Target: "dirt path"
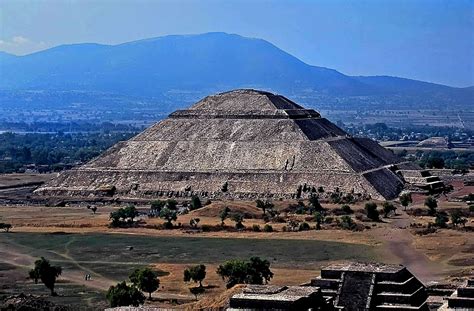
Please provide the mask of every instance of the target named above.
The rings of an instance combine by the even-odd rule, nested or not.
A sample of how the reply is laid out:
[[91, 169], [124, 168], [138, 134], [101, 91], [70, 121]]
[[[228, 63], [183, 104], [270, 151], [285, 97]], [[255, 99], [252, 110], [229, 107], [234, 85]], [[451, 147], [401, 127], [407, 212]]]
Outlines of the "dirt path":
[[386, 251], [392, 256], [405, 266], [423, 282], [438, 281], [442, 278], [442, 272], [444, 268], [441, 263], [432, 261], [423, 253], [415, 248], [413, 244], [413, 237], [409, 229], [412, 219], [405, 211], [397, 211], [398, 215], [394, 216], [387, 220], [390, 222], [390, 226], [381, 228], [381, 227], [371, 230], [371, 233], [374, 237], [382, 240], [386, 247]]

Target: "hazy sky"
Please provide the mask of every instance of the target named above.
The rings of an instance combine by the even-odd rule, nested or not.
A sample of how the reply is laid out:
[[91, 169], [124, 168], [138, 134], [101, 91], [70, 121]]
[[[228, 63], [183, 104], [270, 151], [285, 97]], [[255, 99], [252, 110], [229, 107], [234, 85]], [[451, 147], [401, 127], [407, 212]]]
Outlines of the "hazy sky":
[[410, 1], [395, 0], [349, 1], [328, 0], [324, 1], [234, 1], [230, 0], [214, 1], [210, 0], [192, 1], [110, 0], [0, 0], [0, 50], [21, 55], [66, 43], [94, 42], [112, 44], [171, 34], [191, 34], [216, 31], [221, 31], [265, 39], [309, 64], [333, 68], [350, 75], [393, 75], [458, 86], [474, 86], [474, 1], [452, 0], [442, 1], [438, 0]]

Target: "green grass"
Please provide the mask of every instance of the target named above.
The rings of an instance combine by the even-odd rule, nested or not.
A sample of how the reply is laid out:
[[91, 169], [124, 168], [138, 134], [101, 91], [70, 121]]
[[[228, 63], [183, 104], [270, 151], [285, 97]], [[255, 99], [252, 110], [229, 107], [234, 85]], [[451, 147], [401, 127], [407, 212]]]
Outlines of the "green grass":
[[[151, 264], [162, 263], [175, 263], [192, 264], [196, 263], [219, 264], [230, 259], [240, 258], [245, 259], [255, 255], [269, 260], [273, 267], [293, 269], [317, 269], [332, 260], [352, 260], [373, 261], [378, 259], [376, 248], [370, 246], [336, 242], [308, 240], [212, 238], [194, 237], [164, 237], [118, 234], [57, 234], [19, 233], [12, 232], [0, 235], [0, 247], [10, 245], [23, 254], [38, 258], [43, 256], [55, 264], [62, 266], [64, 275], [71, 271], [80, 271], [84, 274], [88, 271], [92, 271], [112, 280], [119, 281], [126, 280], [133, 269]], [[54, 302], [75, 308], [86, 306], [86, 309], [103, 309], [107, 305], [104, 292], [61, 281], [56, 286], [59, 297], [49, 297], [47, 289], [41, 284], [37, 285], [26, 279], [28, 269], [2, 264], [0, 260], [0, 290], [0, 294], [17, 294], [22, 292], [43, 295]], [[16, 276], [15, 282], [8, 274]], [[165, 275], [167, 271], [161, 271], [159, 275]]]
[[[181, 237], [165, 237], [113, 234], [45, 234], [23, 233], [0, 234], [0, 242], [11, 243], [21, 247], [25, 253], [35, 257], [44, 256], [54, 261], [70, 261], [69, 257], [90, 268], [102, 272], [113, 267], [112, 275], [128, 266], [133, 267], [156, 263], [221, 263], [227, 260], [237, 258], [248, 258], [252, 256], [259, 256], [270, 260], [275, 267], [295, 267], [312, 269], [320, 267], [322, 262], [337, 260], [353, 260], [372, 261], [377, 259], [376, 249], [370, 246], [337, 242], [310, 240], [260, 239]], [[128, 248], [133, 245], [132, 251]]]

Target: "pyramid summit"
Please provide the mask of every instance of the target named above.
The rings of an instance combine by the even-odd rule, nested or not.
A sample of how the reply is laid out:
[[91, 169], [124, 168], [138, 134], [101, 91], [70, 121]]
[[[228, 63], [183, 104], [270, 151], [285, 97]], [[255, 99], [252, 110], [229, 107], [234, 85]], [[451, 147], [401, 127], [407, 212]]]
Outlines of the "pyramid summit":
[[261, 197], [294, 198], [301, 193], [298, 189], [305, 185], [310, 188], [322, 187], [328, 191], [338, 190], [369, 196], [376, 199], [388, 199], [396, 197], [404, 185], [403, 179], [395, 173], [396, 169], [409, 168], [409, 164], [404, 163], [395, 155], [370, 139], [352, 137], [312, 109], [307, 109], [282, 96], [258, 90], [236, 90], [206, 97], [186, 110], [178, 110], [128, 141], [119, 142], [97, 158], [79, 168], [61, 173], [58, 178], [38, 189], [36, 193], [57, 196], [115, 196], [123, 198], [154, 198], [158, 196], [197, 196], [250, 199]]

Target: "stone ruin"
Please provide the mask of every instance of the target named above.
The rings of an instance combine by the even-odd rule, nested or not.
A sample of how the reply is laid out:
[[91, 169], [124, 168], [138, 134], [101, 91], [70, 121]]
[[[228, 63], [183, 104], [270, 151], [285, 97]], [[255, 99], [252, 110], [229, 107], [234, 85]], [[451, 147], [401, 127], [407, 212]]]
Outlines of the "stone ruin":
[[334, 264], [324, 268], [321, 271], [321, 276], [315, 279], [311, 280], [311, 286], [319, 287], [324, 297], [330, 297], [334, 298], [334, 304], [337, 309], [348, 311], [371, 310], [430, 310], [427, 301], [428, 296], [425, 286], [410, 272], [403, 265], [391, 265], [376, 263], [356, 263]]
[[186, 197], [194, 195], [212, 198], [247, 199], [264, 198], [300, 198], [302, 185], [309, 189], [323, 187], [326, 192], [338, 191], [362, 195], [376, 199], [391, 199], [396, 197], [404, 186], [404, 179], [397, 171], [419, 169], [412, 164], [403, 161], [371, 139], [352, 137], [312, 109], [306, 109], [282, 96], [255, 90], [235, 90], [204, 98], [188, 109], [175, 111], [166, 119], [162, 120], [128, 141], [119, 142], [97, 158], [78, 168], [63, 172], [55, 179], [38, 189], [35, 193], [50, 196], [105, 197], [151, 199], [161, 196], [172, 197]]
[[250, 285], [242, 292], [231, 297], [229, 310], [329, 310], [352, 311], [391, 310], [430, 310], [427, 300], [428, 296], [425, 286], [402, 265], [391, 265], [376, 263], [368, 263], [350, 262], [352, 263], [334, 264], [321, 269], [321, 276], [310, 281], [310, 283], [299, 286], [290, 286]]
[[248, 285], [242, 292], [231, 297], [229, 303], [230, 307], [226, 311], [249, 310], [292, 310], [296, 311], [303, 310], [334, 310], [331, 301], [326, 301], [322, 296], [319, 288], [310, 286], [286, 286], [264, 285]]
[[465, 284], [457, 289], [451, 296], [447, 298], [447, 302], [439, 309], [440, 311], [455, 310], [461, 311], [462, 310], [474, 310], [474, 279], [468, 279]]

